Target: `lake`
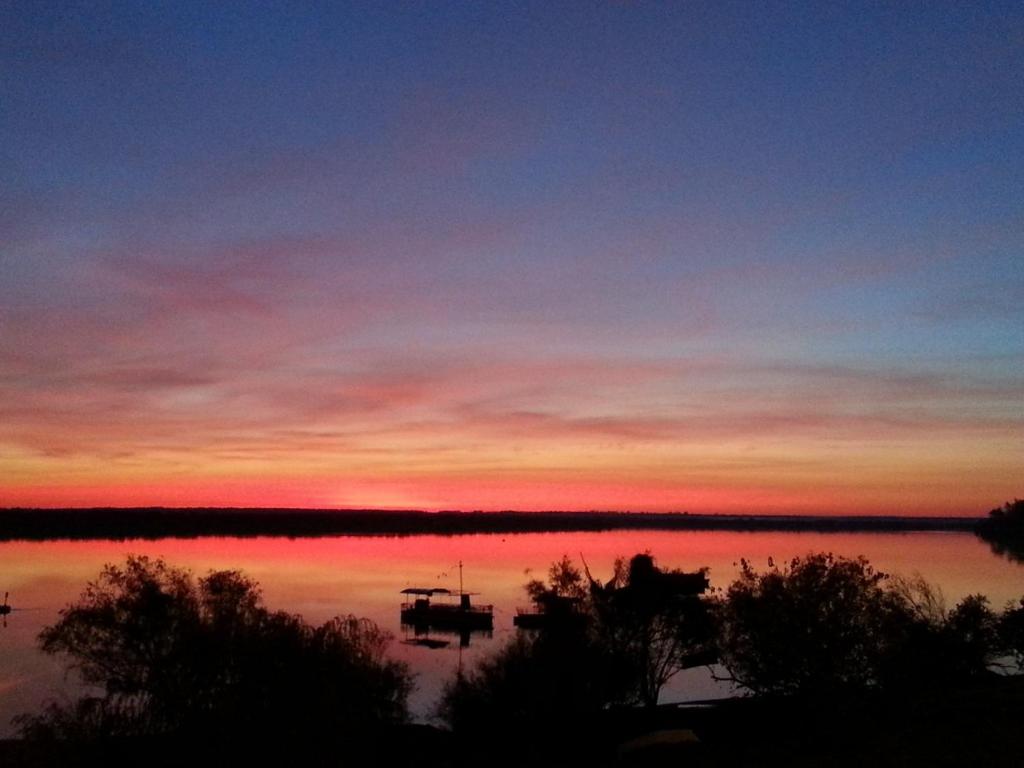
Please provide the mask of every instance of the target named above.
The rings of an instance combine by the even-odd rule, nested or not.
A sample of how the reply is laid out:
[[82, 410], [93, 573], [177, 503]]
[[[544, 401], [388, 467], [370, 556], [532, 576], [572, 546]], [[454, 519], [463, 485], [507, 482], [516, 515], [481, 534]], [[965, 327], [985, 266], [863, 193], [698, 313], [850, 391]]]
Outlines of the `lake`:
[[[725, 588], [737, 574], [739, 558], [746, 558], [762, 569], [770, 556], [780, 561], [816, 550], [869, 558], [876, 568], [890, 574], [921, 575], [940, 587], [950, 606], [969, 593], [984, 593], [997, 608], [1024, 595], [1024, 567], [994, 555], [986, 544], [972, 534], [957, 532], [863, 533], [824, 533], [697, 531], [612, 531], [442, 536], [283, 538], [213, 538], [119, 541], [0, 542], [0, 591], [10, 591], [14, 611], [0, 628], [0, 737], [13, 735], [12, 716], [37, 709], [43, 701], [75, 694], [74, 678], [65, 676], [62, 660], [45, 657], [36, 650], [36, 637], [107, 563], [120, 562], [129, 553], [160, 557], [201, 574], [211, 569], [240, 569], [260, 583], [268, 606], [302, 615], [317, 624], [335, 615], [351, 613], [371, 619], [396, 635], [391, 654], [408, 662], [418, 678], [410, 703], [417, 718], [428, 721], [444, 683], [462, 663], [467, 669], [480, 656], [500, 646], [512, 633], [516, 608], [527, 604], [522, 585], [531, 577], [543, 577], [550, 563], [567, 554], [578, 562], [581, 553], [597, 578], [608, 578], [615, 558], [649, 550], [662, 566], [691, 570], [707, 565], [713, 588]], [[479, 593], [477, 602], [494, 604], [494, 630], [491, 636], [474, 635], [465, 649], [455, 637], [447, 647], [433, 649], [407, 643], [415, 638], [399, 622], [400, 591], [407, 587], [458, 587], [458, 562], [463, 561], [465, 588]], [[677, 676], [663, 692], [662, 701], [686, 701], [729, 694], [729, 687], [714, 681], [707, 669], [691, 669]]]

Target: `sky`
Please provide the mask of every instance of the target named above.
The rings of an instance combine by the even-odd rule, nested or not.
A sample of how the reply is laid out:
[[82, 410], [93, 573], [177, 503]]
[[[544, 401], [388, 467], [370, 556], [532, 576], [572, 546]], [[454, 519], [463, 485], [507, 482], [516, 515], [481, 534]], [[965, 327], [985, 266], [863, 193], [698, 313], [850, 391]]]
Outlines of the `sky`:
[[2, 3], [0, 7], [0, 506], [201, 505], [454, 509], [601, 509], [735, 513], [974, 515], [1024, 493], [1024, 7], [1011, 3], [582, 3]]

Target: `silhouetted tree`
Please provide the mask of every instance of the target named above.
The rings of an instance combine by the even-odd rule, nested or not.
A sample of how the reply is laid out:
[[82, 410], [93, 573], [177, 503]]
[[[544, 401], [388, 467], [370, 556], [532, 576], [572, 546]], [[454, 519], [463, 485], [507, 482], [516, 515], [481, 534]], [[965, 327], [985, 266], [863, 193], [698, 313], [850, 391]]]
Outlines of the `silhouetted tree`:
[[996, 522], [1009, 524], [1024, 525], [1024, 500], [1020, 499], [1015, 499], [1014, 501], [1004, 503], [1003, 507], [995, 508], [989, 512], [989, 518]]
[[634, 555], [627, 567], [621, 559], [617, 561], [612, 579], [603, 584], [590, 577], [592, 610], [596, 629], [608, 658], [608, 666], [620, 701], [655, 706], [663, 686], [682, 669], [708, 662], [712, 644], [712, 626], [706, 601], [701, 596], [708, 587], [706, 571], [688, 572], [658, 569], [652, 556], [646, 553]]
[[556, 598], [576, 600], [584, 600], [588, 594], [587, 585], [582, 572], [575, 565], [568, 555], [564, 555], [561, 559], [553, 563], [549, 569], [547, 582], [535, 579], [528, 582], [525, 588], [527, 593], [531, 600], [540, 605], [544, 604], [552, 597]]
[[979, 523], [976, 530], [979, 536], [987, 541], [995, 553], [1015, 561], [1024, 563], [1024, 500], [1016, 499], [988, 512], [988, 517]]
[[535, 579], [524, 585], [527, 594], [546, 619], [541, 630], [517, 633], [504, 647], [483, 659], [467, 674], [458, 676], [446, 686], [439, 707], [440, 716], [457, 733], [468, 740], [479, 739], [484, 743], [509, 733], [528, 734], [539, 743], [557, 734], [562, 741], [588, 726], [593, 715], [605, 707], [610, 698], [603, 651], [594, 634], [586, 606], [587, 589], [582, 572], [565, 556], [550, 566], [546, 582]]
[[[564, 633], [578, 633], [586, 630], [591, 619], [588, 587], [582, 573], [566, 554], [560, 560], [553, 563], [549, 569], [547, 581], [533, 579], [524, 586], [528, 596], [542, 616], [545, 631], [549, 634], [557, 632]], [[574, 641], [582, 640], [577, 637]]]
[[887, 576], [874, 570], [864, 558], [848, 559], [821, 553], [795, 558], [781, 570], [771, 559], [767, 570], [759, 574], [748, 561], [742, 560], [739, 578], [730, 585], [717, 610], [720, 659], [734, 681], [754, 692], [776, 694], [824, 691], [867, 686], [876, 676], [877, 666], [884, 653], [884, 626], [891, 602], [881, 584]]
[[958, 683], [991, 674], [991, 667], [1000, 654], [999, 621], [982, 595], [971, 595], [947, 611], [941, 593], [922, 579], [894, 579], [874, 570], [865, 558], [850, 559], [819, 553], [795, 559], [781, 569], [770, 560], [768, 570], [758, 574], [747, 561], [742, 561], [740, 576], [729, 588], [717, 608], [720, 659], [734, 681], [756, 693], [820, 695], [876, 688], [915, 690]]
[[458, 733], [487, 741], [500, 734], [527, 733], [539, 739], [557, 732], [562, 743], [574, 743], [573, 734], [585, 734], [592, 726], [594, 715], [614, 703], [654, 705], [663, 684], [709, 646], [711, 625], [701, 595], [708, 585], [705, 572], [689, 573], [659, 570], [651, 556], [643, 553], [628, 562], [617, 560], [613, 578], [603, 585], [582, 572], [567, 556], [552, 564], [546, 581], [534, 580], [526, 585], [527, 593], [546, 618], [536, 631], [521, 632], [498, 652], [482, 660], [468, 675], [458, 677], [446, 687], [440, 708], [441, 716]]
[[920, 577], [909, 579], [897, 577], [889, 580], [886, 586], [889, 603], [882, 629], [883, 652], [877, 672], [877, 684], [891, 689], [899, 687], [916, 690], [932, 687], [942, 687], [989, 675], [1000, 653], [999, 620], [983, 595], [969, 595], [948, 611], [940, 591]]
[[546, 744], [571, 744], [579, 733], [586, 741], [585, 731], [610, 699], [605, 655], [582, 603], [582, 576], [566, 557], [551, 566], [548, 583], [533, 580], [525, 588], [531, 599], [544, 612], [545, 622], [539, 631], [519, 632], [497, 651], [482, 658], [467, 675], [459, 675], [445, 686], [438, 709], [441, 719], [455, 731], [466, 744], [490, 750], [499, 739], [505, 745], [503, 749], [528, 754], [534, 746]]
[[366, 619], [339, 617], [315, 628], [298, 617], [265, 609], [257, 585], [237, 571], [217, 571], [197, 580], [190, 573], [144, 557], [130, 557], [123, 566], [106, 565], [97, 581], [89, 584], [77, 602], [62, 610], [58, 622], [41, 632], [41, 647], [45, 653], [67, 655], [85, 683], [100, 688], [102, 695], [87, 696], [70, 706], [51, 705], [40, 715], [20, 718], [23, 733], [28, 737], [73, 738], [166, 734], [230, 738], [241, 735], [281, 738], [331, 735], [343, 741], [365, 736], [376, 727], [405, 721], [411, 680], [407, 667], [384, 656], [390, 637]]
[[536, 633], [518, 633], [501, 649], [483, 659], [467, 674], [458, 676], [445, 687], [439, 709], [442, 719], [463, 739], [493, 745], [495, 739], [505, 739], [507, 749], [517, 747], [506, 740], [510, 734], [526, 737], [541, 744], [554, 740], [571, 743], [586, 731], [594, 715], [604, 708], [608, 700], [599, 651], [582, 632], [569, 638], [564, 633], [543, 631]]
[[1018, 605], [1008, 605], [1000, 619], [999, 628], [1001, 642], [1003, 649], [1014, 657], [1019, 668], [1024, 672], [1024, 598], [1021, 599]]
[[999, 619], [989, 606], [987, 597], [975, 593], [963, 599], [948, 613], [945, 622], [938, 628], [946, 644], [944, 657], [941, 662], [947, 676], [957, 678], [973, 678], [990, 674], [992, 664], [999, 653]]

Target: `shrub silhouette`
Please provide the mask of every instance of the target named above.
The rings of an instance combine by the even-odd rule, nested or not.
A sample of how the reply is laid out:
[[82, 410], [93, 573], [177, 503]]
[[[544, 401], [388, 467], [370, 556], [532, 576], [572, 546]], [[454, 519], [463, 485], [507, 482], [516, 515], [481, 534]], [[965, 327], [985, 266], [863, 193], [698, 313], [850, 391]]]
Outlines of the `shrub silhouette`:
[[989, 607], [987, 598], [981, 595], [968, 595], [951, 610], [947, 610], [941, 592], [921, 578], [909, 579], [895, 577], [886, 586], [890, 602], [884, 630], [885, 651], [877, 672], [876, 684], [891, 689], [920, 690], [957, 684], [989, 675], [1001, 652], [999, 633], [999, 618]]
[[263, 733], [281, 739], [329, 735], [342, 741], [364, 737], [376, 727], [405, 721], [412, 678], [404, 665], [385, 658], [389, 635], [368, 621], [350, 616], [336, 618], [315, 628], [298, 617], [265, 609], [257, 585], [237, 571], [218, 571], [196, 580], [190, 573], [144, 557], [129, 557], [123, 566], [106, 565], [97, 581], [89, 584], [77, 602], [62, 610], [58, 621], [40, 634], [41, 647], [45, 653], [67, 655], [83, 681], [103, 693], [85, 697], [71, 705], [52, 704], [40, 715], [19, 718], [25, 737], [65, 739], [94, 739], [115, 736], [182, 735], [227, 738]]
[[593, 630], [586, 584], [581, 573], [566, 556], [550, 567], [547, 583], [535, 579], [524, 587], [532, 602], [545, 616], [544, 629], [536, 632], [519, 632], [503, 647], [483, 659], [466, 675], [459, 675], [446, 685], [439, 707], [440, 717], [470, 744], [485, 745], [495, 738], [512, 733], [529, 733], [532, 740], [566, 742], [589, 726], [593, 715], [603, 709], [611, 698], [605, 653]]
[[794, 560], [781, 569], [770, 560], [768, 570], [758, 574], [747, 561], [741, 561], [741, 573], [717, 605], [719, 655], [732, 680], [755, 693], [820, 696], [878, 688], [913, 690], [955, 684], [988, 675], [1000, 652], [999, 621], [982, 595], [970, 595], [948, 611], [940, 593], [921, 579], [893, 579], [875, 570], [865, 558], [849, 559], [817, 552]]
[[825, 691], [865, 686], [872, 680], [884, 651], [884, 623], [891, 604], [882, 586], [885, 575], [874, 570], [864, 558], [848, 559], [826, 554], [814, 554], [794, 559], [782, 570], [770, 560], [767, 571], [758, 574], [747, 560], [742, 560], [739, 578], [729, 586], [718, 611], [720, 659], [735, 682], [757, 693], [776, 694]]
[[1013, 656], [1020, 670], [1024, 672], [1024, 598], [1021, 598], [1018, 605], [1008, 605], [1000, 619], [999, 628], [1001, 644], [1004, 650], [1009, 654]]
[[586, 616], [590, 608], [588, 586], [583, 574], [567, 555], [550, 565], [547, 582], [535, 579], [525, 585], [526, 593], [537, 609], [543, 613], [550, 629], [554, 622], [571, 621], [575, 618]]
[[[532, 743], [578, 743], [576, 737], [584, 734], [594, 715], [603, 709], [608, 699], [601, 667], [600, 652], [583, 633], [572, 638], [563, 634], [545, 631], [536, 634], [518, 633], [498, 651], [484, 658], [467, 675], [459, 675], [445, 687], [439, 708], [440, 717], [470, 746], [493, 746], [494, 740], [512, 734], [528, 734]], [[509, 749], [520, 749], [530, 744], [508, 744]]]

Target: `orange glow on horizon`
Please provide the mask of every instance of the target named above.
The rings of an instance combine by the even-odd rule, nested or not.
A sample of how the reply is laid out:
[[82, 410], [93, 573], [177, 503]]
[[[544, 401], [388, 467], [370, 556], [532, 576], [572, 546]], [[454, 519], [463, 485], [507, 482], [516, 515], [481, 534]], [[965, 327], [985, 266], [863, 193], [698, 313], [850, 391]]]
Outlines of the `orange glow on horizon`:
[[207, 385], [182, 370], [169, 390], [152, 371], [102, 372], [90, 386], [21, 391], [19, 408], [6, 408], [0, 434], [0, 506], [206, 506], [347, 508], [691, 511], [695, 513], [978, 515], [1016, 494], [1024, 447], [1011, 413], [1018, 395], [1013, 386], [956, 388], [924, 378], [898, 380], [839, 369], [753, 365], [711, 357], [672, 362], [582, 359], [497, 358], [481, 356], [454, 364], [388, 369], [358, 375], [301, 373], [319, 360], [240, 377], [220, 386]]
[[87, 485], [59, 484], [6, 490], [3, 506], [42, 507], [141, 507], [145, 506], [358, 509], [456, 510], [585, 511], [591, 510], [707, 513], [712, 514], [794, 514], [964, 516], [984, 514], [990, 506], [991, 488], [984, 480], [968, 485], [936, 484], [926, 493], [863, 483], [862, 487], [789, 487], [783, 484], [739, 487], [675, 486], [670, 483], [589, 480], [535, 481], [521, 478], [502, 481], [457, 478], [380, 480], [356, 478], [346, 481], [318, 478], [283, 481], [254, 479], [250, 482], [235, 479], [219, 480], [93, 484]]

